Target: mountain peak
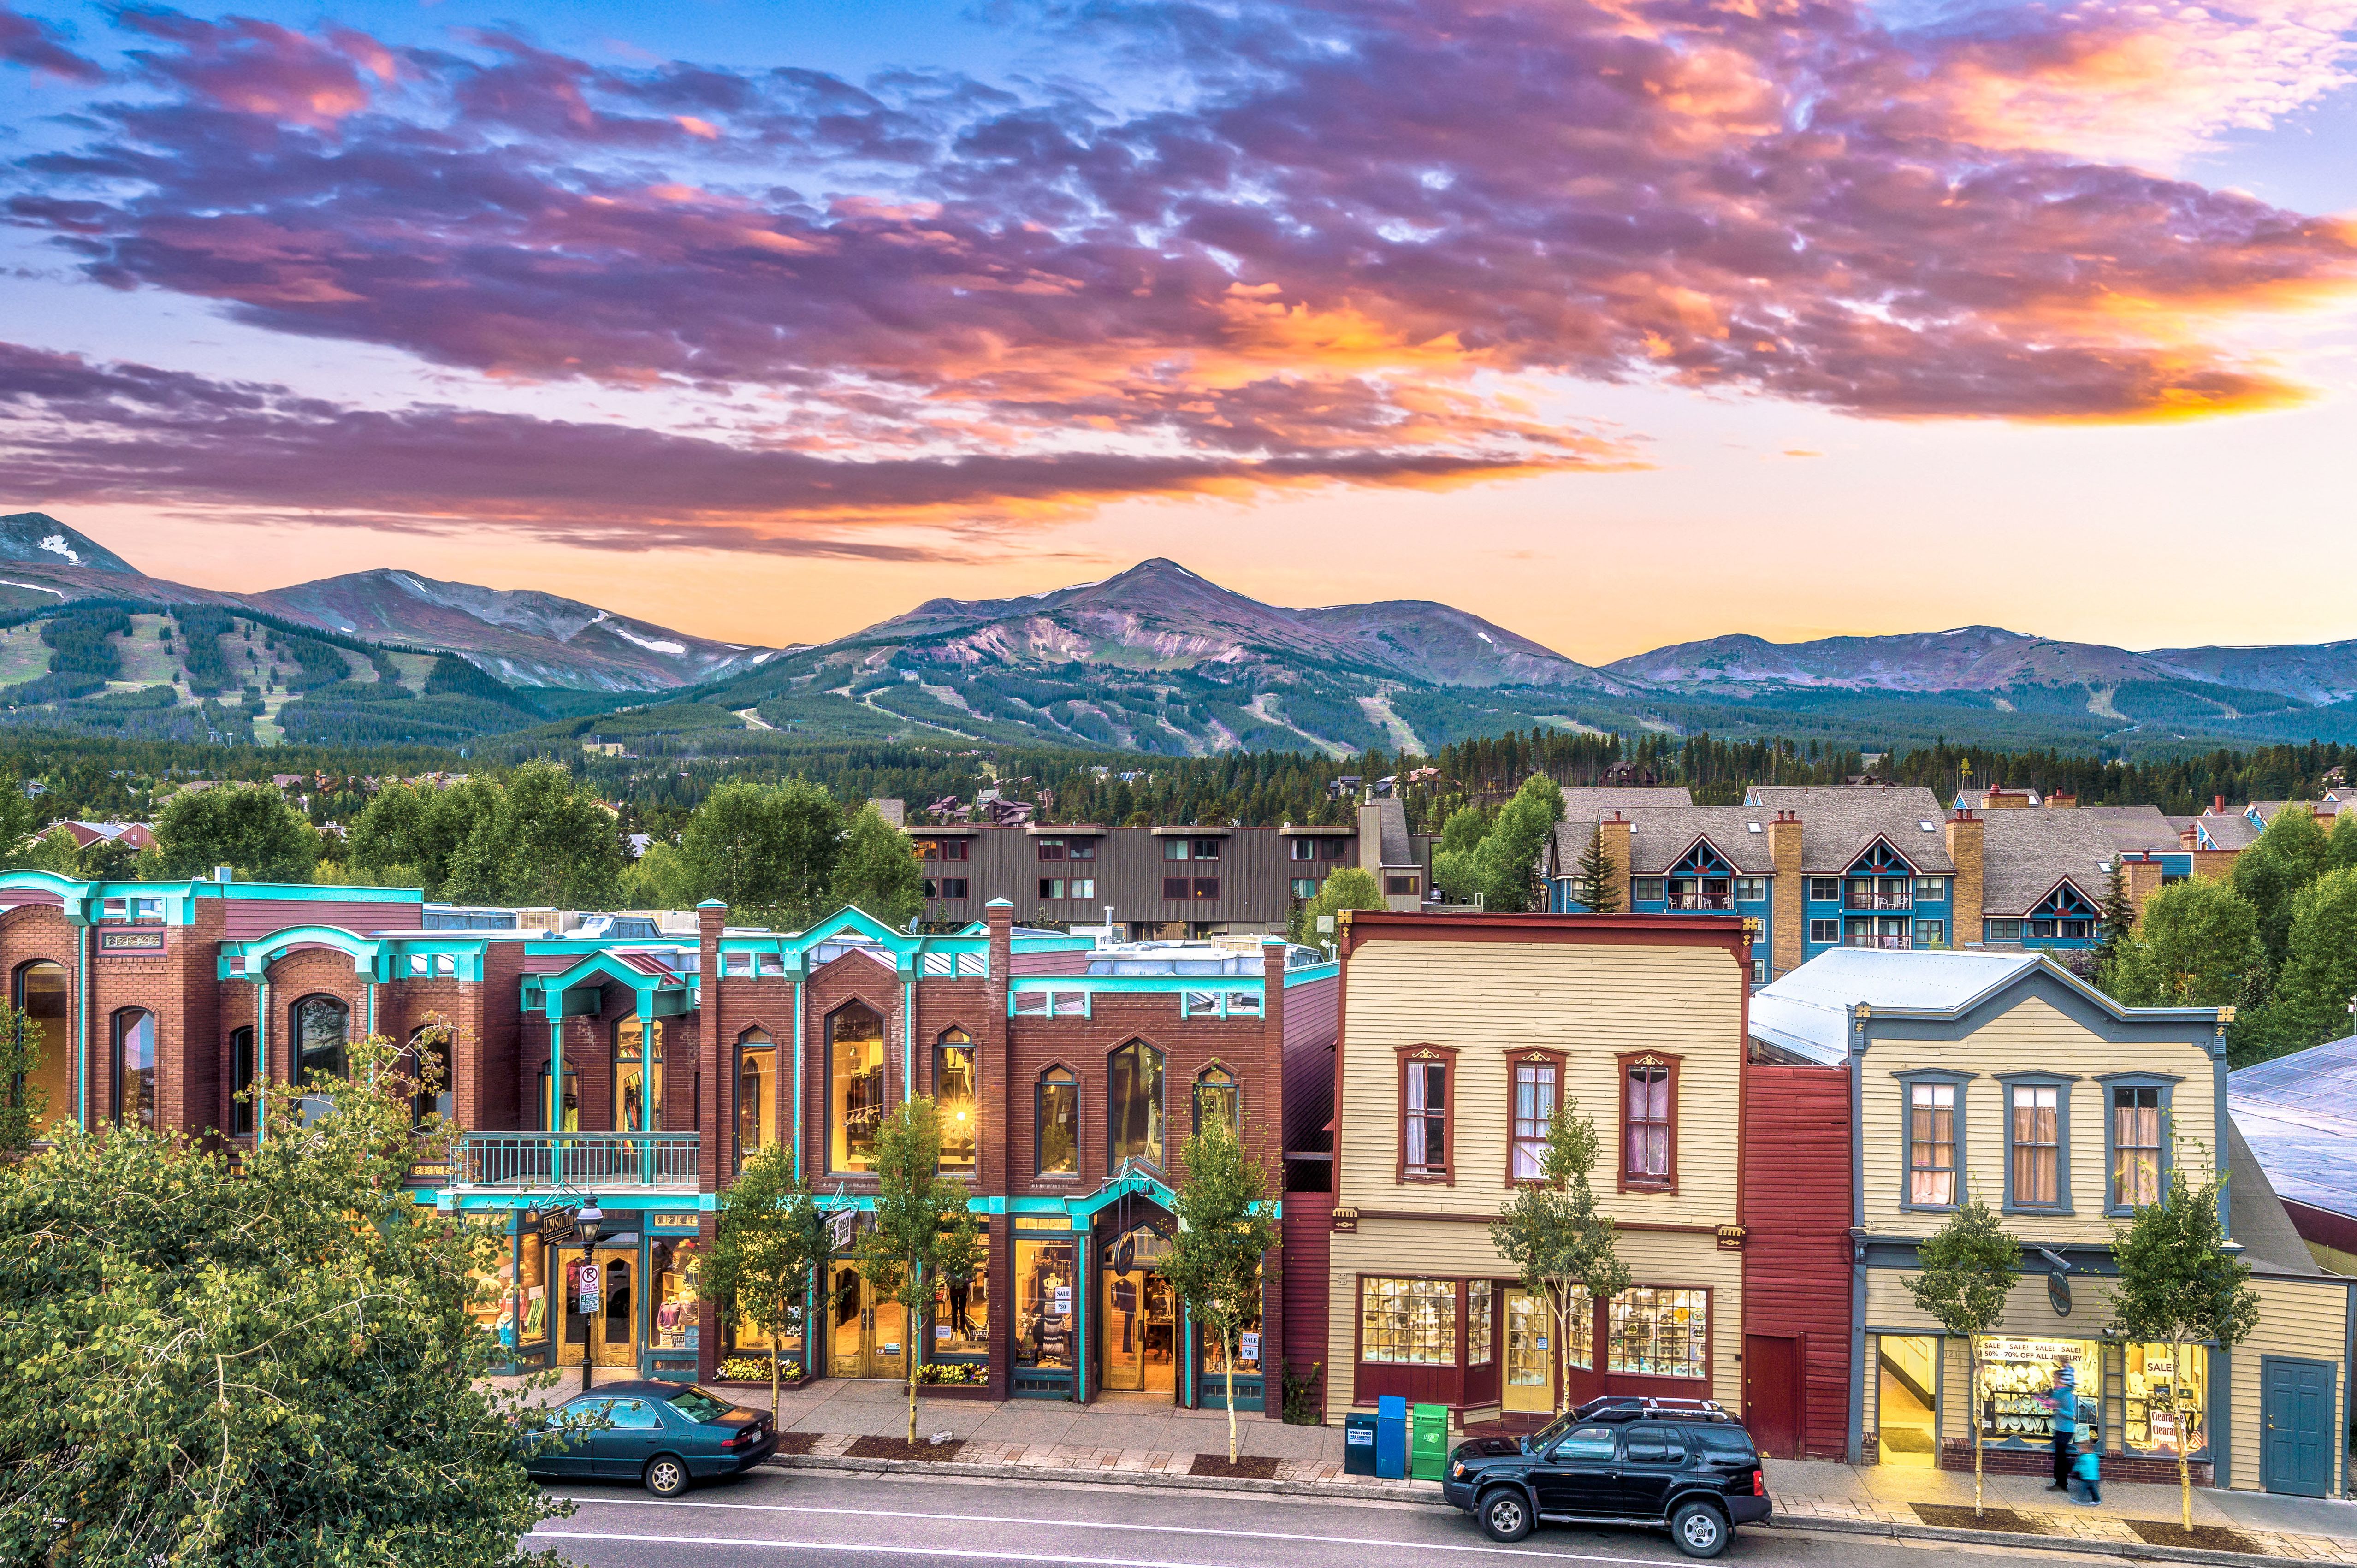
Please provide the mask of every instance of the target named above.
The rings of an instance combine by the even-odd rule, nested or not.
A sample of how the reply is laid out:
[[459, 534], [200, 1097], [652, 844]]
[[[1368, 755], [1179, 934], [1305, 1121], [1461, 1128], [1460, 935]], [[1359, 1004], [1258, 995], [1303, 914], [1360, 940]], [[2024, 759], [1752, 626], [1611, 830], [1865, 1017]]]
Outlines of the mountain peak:
[[127, 562], [73, 528], [41, 511], [29, 511], [0, 516], [0, 560], [43, 565], [78, 567], [85, 570], [129, 575], [140, 575]]

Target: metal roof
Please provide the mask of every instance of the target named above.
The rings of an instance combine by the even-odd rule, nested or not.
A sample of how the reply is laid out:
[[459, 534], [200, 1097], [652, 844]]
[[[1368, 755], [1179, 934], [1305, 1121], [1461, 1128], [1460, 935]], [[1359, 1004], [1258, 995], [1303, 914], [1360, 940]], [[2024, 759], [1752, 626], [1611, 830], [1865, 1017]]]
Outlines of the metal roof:
[[2232, 1115], [2280, 1197], [2353, 1218], [2357, 1213], [2357, 1035], [2231, 1072], [2227, 1080]]

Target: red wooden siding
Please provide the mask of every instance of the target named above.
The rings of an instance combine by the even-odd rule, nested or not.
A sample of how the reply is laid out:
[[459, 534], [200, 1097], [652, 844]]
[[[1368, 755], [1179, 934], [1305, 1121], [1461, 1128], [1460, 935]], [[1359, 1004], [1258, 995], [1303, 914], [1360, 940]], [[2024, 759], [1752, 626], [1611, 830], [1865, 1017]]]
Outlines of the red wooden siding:
[[423, 903], [393, 901], [317, 901], [229, 898], [221, 900], [225, 914], [224, 936], [231, 940], [253, 940], [295, 926], [321, 925], [336, 927], [360, 934], [382, 930], [417, 930], [423, 923]]
[[[1283, 1244], [1277, 1255], [1282, 1299], [1282, 1343], [1297, 1374], [1306, 1375], [1310, 1364], [1327, 1359], [1331, 1240], [1331, 1198], [1322, 1194], [1301, 1197], [1286, 1195], [1282, 1222]], [[1324, 1409], [1323, 1374], [1314, 1400], [1318, 1409]], [[1278, 1386], [1273, 1379], [1270, 1389], [1274, 1395]]]
[[1839, 1069], [1753, 1064], [1749, 1067], [1742, 1177], [1745, 1208], [1744, 1280], [1746, 1335], [1791, 1337], [1801, 1373], [1796, 1438], [1807, 1455], [1840, 1456], [1846, 1451], [1850, 1329], [1850, 1282], [1846, 1234], [1851, 1219], [1851, 1134], [1847, 1073]]

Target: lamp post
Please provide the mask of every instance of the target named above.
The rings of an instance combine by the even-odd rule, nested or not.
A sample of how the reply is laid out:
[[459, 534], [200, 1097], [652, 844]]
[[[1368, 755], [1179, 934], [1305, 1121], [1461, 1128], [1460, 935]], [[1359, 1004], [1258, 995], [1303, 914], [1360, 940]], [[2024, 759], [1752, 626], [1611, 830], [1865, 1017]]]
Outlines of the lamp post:
[[[585, 1272], [596, 1267], [592, 1251], [602, 1225], [603, 1215], [593, 1197], [586, 1202], [575, 1218], [583, 1246]], [[587, 1393], [592, 1388], [594, 1359], [592, 1338], [585, 1323], [582, 1392]], [[603, 1302], [602, 1280], [598, 1298]]]

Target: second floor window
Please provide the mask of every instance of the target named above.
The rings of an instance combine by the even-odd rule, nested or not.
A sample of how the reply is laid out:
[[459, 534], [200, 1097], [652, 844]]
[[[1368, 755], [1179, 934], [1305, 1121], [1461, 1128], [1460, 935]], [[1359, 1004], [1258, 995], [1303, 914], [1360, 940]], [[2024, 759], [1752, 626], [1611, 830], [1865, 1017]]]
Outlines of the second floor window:
[[[296, 1084], [304, 1084], [317, 1077], [338, 1079], [347, 1077], [350, 1012], [344, 1001], [329, 996], [312, 996], [296, 1003], [293, 1012]], [[324, 1094], [304, 1094], [300, 1103], [301, 1119], [307, 1123], [326, 1112], [331, 1103]]]
[[1159, 1167], [1164, 1164], [1163, 1058], [1145, 1042], [1133, 1040], [1112, 1054], [1109, 1062], [1107, 1118], [1110, 1164], [1117, 1167], [1124, 1159], [1137, 1158]]
[[883, 1017], [865, 1005], [853, 1003], [828, 1017], [829, 1169], [839, 1172], [860, 1173], [873, 1171], [877, 1134], [885, 1112], [886, 1062]]
[[1956, 1204], [1956, 1168], [1955, 1085], [1947, 1083], [1915, 1083], [1909, 1085], [1909, 1203], [1915, 1206], [1947, 1207]]
[[250, 1135], [254, 1132], [258, 1113], [254, 1090], [256, 1073], [254, 1030], [249, 1026], [232, 1030], [230, 1039], [230, 1088], [229, 1131], [231, 1135]]
[[114, 1015], [113, 1033], [113, 1081], [115, 1122], [121, 1125], [156, 1131], [158, 1127], [156, 1024], [153, 1013], [130, 1008]]
[[941, 1168], [953, 1172], [971, 1172], [975, 1169], [978, 1141], [978, 1104], [975, 1048], [972, 1036], [963, 1029], [952, 1028], [942, 1033], [936, 1043], [933, 1088], [941, 1140]]
[[1516, 1062], [1513, 1067], [1511, 1146], [1509, 1177], [1517, 1182], [1541, 1179], [1547, 1140], [1559, 1093], [1559, 1071], [1553, 1062]]
[[1448, 1123], [1449, 1102], [1449, 1064], [1444, 1058], [1409, 1058], [1403, 1065], [1403, 1174], [1407, 1179], [1445, 1180], [1449, 1176]]
[[2012, 1197], [2017, 1205], [2053, 1206], [2060, 1202], [2060, 1132], [2058, 1121], [2059, 1090], [2055, 1086], [2015, 1085], [2012, 1090]]
[[738, 1067], [736, 1107], [737, 1121], [737, 1158], [740, 1168], [745, 1160], [775, 1141], [778, 1108], [776, 1100], [778, 1052], [773, 1039], [764, 1029], [748, 1029], [737, 1041]]
[[1674, 1069], [1666, 1062], [1646, 1058], [1629, 1063], [1625, 1069], [1623, 1126], [1623, 1184], [1631, 1187], [1665, 1187], [1674, 1179]]
[[2122, 1086], [2112, 1089], [2114, 1163], [2112, 1205], [2115, 1208], [2136, 1208], [2159, 1200], [2163, 1163], [2161, 1090], [2157, 1086]]
[[614, 1051], [615, 1132], [653, 1132], [662, 1130], [664, 1085], [662, 1025], [662, 1019], [640, 1019], [634, 1016], [617, 1022]]
[[1210, 1124], [1223, 1123], [1241, 1138], [1243, 1131], [1241, 1087], [1234, 1076], [1222, 1067], [1215, 1064], [1198, 1076], [1195, 1087], [1195, 1132], [1200, 1133]]
[[1078, 1120], [1078, 1084], [1073, 1073], [1060, 1067], [1051, 1067], [1042, 1073], [1037, 1087], [1035, 1141], [1035, 1162], [1038, 1174], [1050, 1176], [1077, 1175]]

